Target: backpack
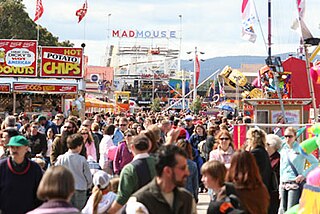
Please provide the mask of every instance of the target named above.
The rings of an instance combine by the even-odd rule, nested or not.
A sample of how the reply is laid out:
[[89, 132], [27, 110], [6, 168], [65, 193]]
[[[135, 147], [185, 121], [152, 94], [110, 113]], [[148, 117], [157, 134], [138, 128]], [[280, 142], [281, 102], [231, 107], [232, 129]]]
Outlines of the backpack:
[[210, 202], [207, 213], [210, 214], [246, 214], [247, 212], [245, 211], [237, 194], [234, 186], [232, 183], [226, 182], [225, 185], [225, 189], [226, 197], [221, 200], [217, 201]]

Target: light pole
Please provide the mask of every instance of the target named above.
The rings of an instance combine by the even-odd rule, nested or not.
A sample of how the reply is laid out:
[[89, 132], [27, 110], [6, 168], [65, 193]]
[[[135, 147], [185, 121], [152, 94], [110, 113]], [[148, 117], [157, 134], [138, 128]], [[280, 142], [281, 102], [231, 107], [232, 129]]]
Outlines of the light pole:
[[[178, 15], [179, 19], [180, 34], [179, 41], [179, 48], [178, 65], [178, 72], [182, 71], [181, 70], [181, 56], [182, 40], [182, 15], [180, 14]], [[182, 109], [184, 112], [185, 108], [185, 75], [183, 70], [182, 72], [182, 76], [181, 80], [182, 86]]]
[[110, 52], [110, 21], [111, 13], [109, 13], [107, 17], [107, 42], [106, 53], [107, 59], [106, 59], [107, 61], [106, 66], [110, 66], [107, 64], [109, 64]]

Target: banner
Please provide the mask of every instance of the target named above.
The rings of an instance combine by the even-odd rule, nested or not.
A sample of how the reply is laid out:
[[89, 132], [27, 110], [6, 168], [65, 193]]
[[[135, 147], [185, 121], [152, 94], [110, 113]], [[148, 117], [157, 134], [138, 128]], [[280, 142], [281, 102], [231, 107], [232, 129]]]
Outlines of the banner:
[[0, 93], [10, 93], [10, 84], [0, 84]]
[[252, 1], [250, 0], [243, 0], [242, 5], [241, 11], [242, 21], [242, 38], [251, 42], [254, 43], [256, 40], [257, 35], [256, 34], [253, 27], [254, 23], [255, 18], [256, 19], [254, 6]]
[[37, 41], [29, 40], [4, 40], [0, 39], [0, 77], [36, 77], [37, 59]]
[[41, 51], [42, 60], [41, 61], [41, 69], [40, 76], [43, 77], [67, 78], [83, 78], [83, 72], [82, 65], [83, 61], [82, 58], [83, 52], [82, 48], [60, 47], [43, 47]]
[[36, 9], [34, 21], [35, 22], [41, 17], [44, 11], [43, 5], [42, 4], [42, 0], [37, 0]]
[[85, 16], [87, 12], [88, 6], [87, 1], [84, 2], [86, 3], [84, 3], [82, 8], [78, 9], [76, 12], [76, 16], [78, 16], [78, 23], [82, 22], [81, 21]]
[[241, 149], [241, 148], [245, 142], [246, 140], [246, 125], [234, 125], [233, 133], [233, 137], [234, 145], [235, 150]]
[[13, 91], [18, 92], [44, 92], [49, 93], [47, 92], [58, 93], [77, 93], [78, 90], [77, 85], [73, 84], [68, 85], [54, 84], [46, 84], [28, 83], [13, 83]]

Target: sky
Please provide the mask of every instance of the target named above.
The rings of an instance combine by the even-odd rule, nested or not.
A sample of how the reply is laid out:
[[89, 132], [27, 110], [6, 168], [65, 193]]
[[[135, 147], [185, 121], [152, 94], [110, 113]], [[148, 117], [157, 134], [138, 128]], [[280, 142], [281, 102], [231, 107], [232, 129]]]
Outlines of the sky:
[[[101, 58], [105, 53], [107, 44], [115, 45], [122, 44], [135, 44], [135, 39], [119, 39], [111, 36], [111, 30], [166, 30], [177, 31], [177, 39], [159, 39], [155, 41], [148, 40], [142, 41], [151, 44], [166, 44], [175, 49], [180, 49], [181, 40], [181, 59], [188, 59], [193, 57], [185, 52], [197, 50], [206, 53], [200, 57], [206, 59], [221, 56], [254, 55], [262, 56], [267, 55], [266, 47], [263, 37], [267, 40], [267, 6], [268, 0], [256, 0], [255, 4], [260, 23], [256, 22], [254, 28], [257, 35], [256, 43], [252, 43], [241, 38], [241, 8], [242, 0], [158, 0], [88, 0], [88, 11], [84, 19], [79, 24], [75, 12], [83, 6], [84, 0], [43, 0], [44, 13], [37, 23], [46, 28], [55, 35], [59, 37], [59, 41], [69, 40], [79, 47], [82, 43], [86, 44], [85, 53], [89, 58], [89, 65], [100, 65]], [[272, 54], [291, 52], [296, 52], [299, 42], [299, 34], [290, 28], [293, 21], [298, 15], [295, 0], [272, 0]], [[306, 6], [305, 21], [311, 32], [316, 37], [320, 37], [320, 26], [319, 0], [306, 0]], [[33, 20], [35, 14], [36, 0], [23, 0], [29, 15]]]

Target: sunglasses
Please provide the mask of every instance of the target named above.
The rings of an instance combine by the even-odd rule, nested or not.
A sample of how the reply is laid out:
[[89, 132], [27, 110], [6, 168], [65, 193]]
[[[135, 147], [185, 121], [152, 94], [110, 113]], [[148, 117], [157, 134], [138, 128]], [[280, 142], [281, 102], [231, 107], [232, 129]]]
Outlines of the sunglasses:
[[223, 141], [224, 140], [229, 140], [229, 138], [218, 138]]
[[64, 128], [68, 129], [72, 129], [74, 127], [68, 126], [64, 126]]
[[283, 137], [288, 138], [293, 138], [295, 136], [291, 135], [286, 135]]
[[83, 135], [88, 134], [90, 133], [86, 132], [82, 132], [81, 134]]
[[89, 127], [89, 125], [83, 124], [82, 125], [82, 126], [87, 127]]
[[127, 124], [120, 124], [120, 126], [127, 126]]
[[128, 137], [132, 137], [134, 135], [129, 134], [125, 135]]

